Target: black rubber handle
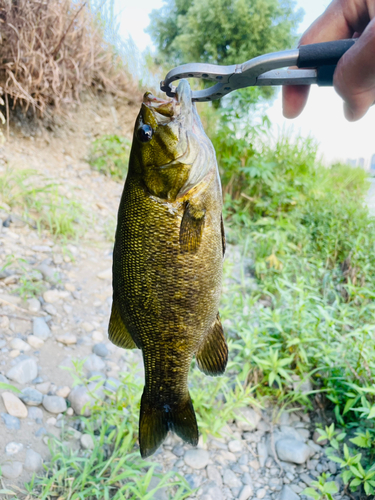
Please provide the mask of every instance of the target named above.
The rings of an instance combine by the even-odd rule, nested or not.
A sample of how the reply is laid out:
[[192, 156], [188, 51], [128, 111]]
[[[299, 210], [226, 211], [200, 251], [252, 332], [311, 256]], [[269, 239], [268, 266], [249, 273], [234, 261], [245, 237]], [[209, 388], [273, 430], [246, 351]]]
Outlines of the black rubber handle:
[[306, 45], [299, 46], [299, 56], [297, 62], [297, 68], [318, 68], [321, 66], [329, 66], [336, 65], [339, 60], [346, 51], [354, 45], [356, 39], [347, 39], [321, 43]]
[[320, 66], [317, 70], [317, 82], [318, 86], [333, 86], [333, 77], [336, 67], [336, 65], [329, 65], [327, 66]]

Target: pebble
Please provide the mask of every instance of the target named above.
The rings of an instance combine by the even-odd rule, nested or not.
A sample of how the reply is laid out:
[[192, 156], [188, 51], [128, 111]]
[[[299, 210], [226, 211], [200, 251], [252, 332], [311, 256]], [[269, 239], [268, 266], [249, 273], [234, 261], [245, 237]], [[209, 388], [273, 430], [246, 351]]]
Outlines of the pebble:
[[245, 485], [242, 489], [240, 494], [238, 498], [238, 500], [246, 500], [250, 499], [253, 495], [253, 488], [249, 485]]
[[49, 433], [48, 432], [45, 427], [40, 427], [35, 433], [35, 437], [40, 437], [44, 436]]
[[90, 354], [92, 355], [89, 355], [84, 363], [84, 368], [88, 371], [100, 371], [104, 370], [105, 366], [104, 362], [100, 357], [95, 354]]
[[8, 479], [15, 479], [21, 475], [23, 468], [23, 466], [21, 462], [15, 461], [11, 463], [6, 463], [1, 466], [1, 470], [4, 477]]
[[54, 396], [44, 395], [42, 403], [44, 408], [51, 413], [57, 414], [66, 411], [67, 407], [67, 405], [65, 399], [59, 396]]
[[314, 443], [321, 446], [325, 446], [328, 442], [328, 440], [326, 439], [319, 440], [319, 439], [321, 436], [321, 435], [316, 429], [313, 434], [313, 439]]
[[245, 407], [238, 410], [238, 419], [236, 419], [237, 426], [243, 431], [252, 431], [256, 429], [261, 420], [261, 414], [256, 411], [252, 408]]
[[43, 411], [38, 407], [30, 407], [28, 410], [28, 418], [34, 420], [38, 420], [42, 421], [43, 419]]
[[258, 499], [262, 499], [266, 496], [267, 492], [266, 489], [263, 488], [259, 489], [256, 493], [256, 498]]
[[51, 304], [47, 303], [46, 305], [45, 303], [44, 309], [48, 314], [52, 316], [56, 316], [57, 314], [57, 310], [53, 304]]
[[225, 484], [231, 488], [237, 488], [242, 486], [242, 482], [241, 481], [235, 473], [230, 469], [225, 469], [224, 472], [223, 476], [223, 480], [224, 484]]
[[213, 500], [224, 500], [224, 495], [223, 497], [222, 489], [216, 485], [217, 484], [213, 481], [209, 481], [211, 482], [206, 483], [202, 489], [203, 493], [207, 495]]
[[26, 405], [31, 406], [37, 406], [41, 404], [42, 403], [43, 395], [41, 392], [35, 389], [28, 387], [24, 389], [23, 389], [21, 395], [20, 393], [19, 397]]
[[36, 472], [40, 470], [41, 470], [42, 466], [43, 460], [40, 454], [35, 451], [31, 449], [27, 449], [24, 464], [24, 468], [29, 471], [32, 472]]
[[66, 333], [64, 334], [55, 336], [57, 341], [66, 345], [72, 345], [77, 343], [77, 336], [71, 333]]
[[54, 289], [46, 291], [43, 294], [43, 298], [45, 301], [45, 302], [53, 304], [53, 303], [57, 302], [60, 298], [60, 293], [58, 290]]
[[205, 468], [207, 466], [209, 459], [209, 454], [207, 451], [200, 448], [188, 450], [185, 452], [184, 459], [185, 463], [190, 467], [197, 470]]
[[280, 460], [297, 464], [303, 464], [307, 461], [311, 454], [311, 448], [301, 441], [296, 440], [292, 439], [281, 439], [277, 441], [275, 446], [278, 457]]
[[94, 447], [94, 442], [92, 436], [89, 434], [82, 434], [80, 438], [81, 445], [83, 449], [87, 449], [92, 450]]
[[43, 340], [46, 340], [51, 334], [50, 329], [46, 322], [44, 318], [40, 317], [33, 319], [33, 335]]
[[39, 312], [41, 308], [41, 306], [40, 301], [36, 298], [31, 298], [27, 300], [28, 306], [28, 310], [31, 312]]
[[16, 337], [11, 340], [10, 345], [11, 348], [19, 351], [23, 351], [25, 352], [30, 350], [30, 345], [22, 340], [22, 339]]
[[258, 457], [258, 461], [259, 461], [261, 467], [264, 467], [267, 459], [268, 457], [268, 452], [266, 444], [262, 442], [259, 442], [257, 446]]
[[300, 500], [300, 499], [299, 495], [292, 490], [289, 486], [285, 485], [284, 485], [282, 489], [278, 498], [278, 500]]
[[82, 323], [81, 326], [86, 332], [90, 332], [94, 330], [94, 326], [90, 323], [86, 321]]
[[7, 413], [0, 413], [0, 415], [4, 422], [8, 430], [19, 430], [20, 428], [20, 419]]
[[44, 343], [44, 340], [34, 335], [30, 335], [27, 337], [27, 341], [30, 346], [36, 349], [38, 349], [42, 347]]
[[37, 377], [38, 371], [37, 363], [34, 359], [26, 357], [20, 361], [8, 371], [6, 375], [8, 379], [12, 380], [19, 383], [23, 385], [28, 383]]
[[237, 453], [241, 452], [242, 448], [242, 443], [238, 440], [233, 440], [228, 443], [228, 447], [229, 451], [233, 453]]
[[104, 357], [108, 356], [109, 352], [108, 349], [104, 343], [98, 343], [93, 346], [92, 350], [94, 354], [100, 357]]
[[[91, 412], [89, 406], [92, 401], [92, 397], [90, 396], [86, 387], [81, 385], [82, 386], [77, 386], [73, 388], [68, 397], [68, 399], [74, 411], [77, 415], [83, 415], [87, 417], [91, 415]], [[84, 406], [86, 407], [83, 413]]]
[[51, 417], [46, 420], [46, 424], [51, 426], [55, 426], [55, 425], [57, 421], [58, 420], [54, 417]]
[[112, 279], [112, 268], [109, 268], [97, 274], [97, 277], [100, 279], [104, 280], [108, 280]]
[[46, 394], [49, 392], [51, 384], [49, 383], [51, 382], [41, 382], [36, 384], [36, 389], [42, 393], [42, 394]]
[[212, 465], [208, 465], [207, 468], [207, 476], [210, 480], [214, 481], [217, 485], [221, 487], [223, 483], [222, 478], [220, 473], [216, 467]]
[[92, 340], [95, 342], [102, 342], [104, 339], [104, 337], [102, 333], [96, 330], [92, 334]]
[[1, 394], [6, 409], [9, 415], [19, 418], [26, 418], [28, 415], [28, 411], [26, 407], [19, 398], [12, 393], [8, 392], [5, 392]]
[[11, 358], [15, 358], [19, 356], [20, 355], [20, 351], [16, 349], [14, 349], [9, 352], [9, 357]]
[[67, 398], [71, 390], [70, 387], [66, 386], [57, 388], [56, 395], [61, 397], [63, 398]]
[[11, 442], [6, 445], [5, 450], [7, 455], [14, 455], [20, 452], [23, 448], [23, 443]]

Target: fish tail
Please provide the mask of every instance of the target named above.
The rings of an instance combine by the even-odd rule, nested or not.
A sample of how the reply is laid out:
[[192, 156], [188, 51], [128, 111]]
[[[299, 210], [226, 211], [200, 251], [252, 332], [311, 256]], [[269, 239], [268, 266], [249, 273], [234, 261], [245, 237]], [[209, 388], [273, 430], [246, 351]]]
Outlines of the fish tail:
[[142, 458], [146, 458], [154, 453], [164, 440], [169, 430], [173, 431], [185, 441], [195, 446], [198, 444], [198, 428], [195, 413], [189, 393], [187, 393], [187, 397], [172, 406], [165, 404], [163, 406], [157, 407], [149, 400], [145, 392], [142, 394], [139, 428], [139, 437], [140, 451]]

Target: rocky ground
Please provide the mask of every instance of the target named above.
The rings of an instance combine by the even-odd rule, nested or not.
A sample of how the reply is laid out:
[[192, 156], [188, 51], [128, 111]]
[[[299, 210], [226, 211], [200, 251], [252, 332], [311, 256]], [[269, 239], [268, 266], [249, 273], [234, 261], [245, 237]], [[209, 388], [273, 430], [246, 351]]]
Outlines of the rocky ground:
[[[42, 471], [42, 462], [48, 463], [48, 434], [60, 435], [62, 419], [78, 414], [89, 398], [84, 386], [73, 387], [72, 373], [63, 368], [72, 367], [72, 359], [84, 360], [84, 371], [87, 378], [97, 374], [106, 379], [105, 386], [116, 389], [119, 371], [125, 370], [130, 358], [137, 360], [142, 371], [140, 352], [124, 352], [108, 342], [106, 334], [111, 302], [111, 261], [112, 243], [108, 237], [108, 231], [112, 231], [122, 186], [92, 171], [84, 159], [90, 142], [95, 135], [115, 130], [129, 135], [136, 110], [132, 108], [108, 113], [105, 104], [93, 112], [92, 107], [70, 116], [67, 125], [50, 132], [19, 132], [15, 124], [9, 140], [0, 151], [0, 168], [33, 168], [59, 183], [67, 196], [78, 198], [83, 207], [92, 215], [90, 225], [79, 243], [55, 242], [47, 232], [40, 233], [3, 205], [0, 215], [0, 269], [7, 263], [10, 255], [43, 284], [43, 291], [34, 298], [24, 301], [14, 292], [20, 289], [21, 271], [11, 263], [0, 274], [0, 382], [12, 384], [23, 391], [17, 396], [7, 390], [0, 389], [0, 464], [3, 475], [0, 484], [20, 486], [31, 478], [33, 471]], [[309, 416], [300, 412], [282, 413], [277, 423], [272, 423], [267, 413], [244, 407], [238, 421], [224, 428], [222, 439], [209, 438], [205, 444], [201, 439], [198, 449], [193, 449], [174, 436], [170, 436], [154, 457], [165, 471], [177, 469], [198, 492], [193, 498], [204, 500], [239, 499], [292, 500], [302, 499], [301, 491], [323, 472], [331, 472], [341, 492], [333, 497], [337, 500], [350, 500], [343, 491], [336, 464], [327, 459], [323, 447], [318, 444]], [[72, 433], [76, 448], [91, 449], [91, 437], [76, 431]], [[154, 497], [161, 499], [167, 498], [165, 491], [161, 490]]]

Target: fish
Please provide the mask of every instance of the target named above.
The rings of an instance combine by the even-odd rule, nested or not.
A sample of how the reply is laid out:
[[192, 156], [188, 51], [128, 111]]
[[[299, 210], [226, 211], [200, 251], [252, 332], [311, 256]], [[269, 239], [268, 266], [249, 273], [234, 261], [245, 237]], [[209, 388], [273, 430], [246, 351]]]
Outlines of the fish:
[[222, 211], [222, 192], [215, 152], [211, 142], [205, 133], [192, 97], [188, 80], [181, 80], [177, 88], [176, 97], [171, 99], [161, 99], [146, 91], [135, 125], [127, 175], [119, 207], [113, 254], [113, 299], [108, 331], [111, 343], [126, 349], [141, 349], [145, 371], [145, 385], [141, 399], [139, 423], [139, 444], [141, 456], [145, 458], [153, 454], [165, 439], [169, 431], [173, 431], [186, 442], [196, 447], [199, 435], [196, 417], [188, 387], [188, 375], [193, 356], [199, 369], [207, 375], [216, 376], [224, 373], [228, 357], [228, 349], [218, 311], [221, 292], [225, 239]]

